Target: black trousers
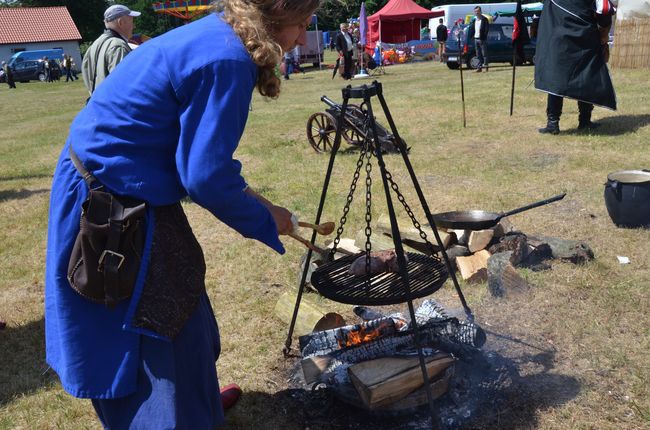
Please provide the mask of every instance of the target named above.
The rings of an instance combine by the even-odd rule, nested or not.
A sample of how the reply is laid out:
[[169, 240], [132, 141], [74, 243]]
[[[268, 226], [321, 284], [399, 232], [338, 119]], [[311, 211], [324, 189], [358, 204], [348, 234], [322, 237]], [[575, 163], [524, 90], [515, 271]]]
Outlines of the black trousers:
[[[560, 96], [549, 94], [547, 101], [547, 108], [546, 112], [549, 120], [558, 121], [562, 114], [563, 102], [564, 98]], [[591, 114], [593, 110], [593, 104], [581, 101], [578, 101], [579, 117], [579, 121], [582, 123], [591, 121]]]
[[343, 78], [346, 79], [351, 79], [352, 77], [352, 51], [349, 51], [344, 54], [344, 69]]

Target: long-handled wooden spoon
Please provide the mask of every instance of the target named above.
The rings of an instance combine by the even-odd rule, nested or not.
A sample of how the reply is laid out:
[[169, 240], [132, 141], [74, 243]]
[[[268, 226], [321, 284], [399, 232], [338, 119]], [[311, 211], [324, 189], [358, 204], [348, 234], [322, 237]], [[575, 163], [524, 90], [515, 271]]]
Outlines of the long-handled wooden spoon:
[[323, 254], [329, 252], [317, 246], [306, 239], [297, 234], [293, 232], [286, 234], [289, 236], [300, 242], [308, 248], [312, 250], [313, 251]]
[[335, 227], [335, 222], [326, 222], [318, 225], [306, 222], [300, 221], [297, 223], [301, 227], [311, 228], [317, 231], [318, 234], [325, 235], [329, 235], [334, 231]]

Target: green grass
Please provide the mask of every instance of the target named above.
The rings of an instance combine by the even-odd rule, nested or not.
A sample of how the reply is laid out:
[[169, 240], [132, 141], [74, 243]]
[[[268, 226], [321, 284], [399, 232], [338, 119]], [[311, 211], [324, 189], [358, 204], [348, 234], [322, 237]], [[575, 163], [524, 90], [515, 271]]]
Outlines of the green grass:
[[[523, 232], [587, 241], [596, 254], [596, 260], [581, 266], [557, 262], [549, 272], [522, 272], [534, 287], [526, 296], [505, 301], [490, 300], [484, 285], [463, 286], [479, 321], [491, 330], [554, 349], [550, 374], [580, 381], [580, 393], [556, 404], [533, 404], [528, 414], [511, 413], [508, 425], [518, 428], [571, 429], [638, 429], [650, 426], [649, 348], [650, 231], [617, 229], [610, 221], [603, 202], [603, 185], [610, 171], [650, 167], [650, 97], [645, 70], [613, 71], [619, 106], [617, 113], [596, 108], [593, 118], [605, 124], [594, 134], [577, 133], [577, 105], [566, 101], [559, 136], [540, 136], [535, 129], [545, 122], [545, 96], [532, 88], [532, 67], [518, 68], [515, 115], [508, 116], [511, 69], [496, 66], [486, 74], [465, 73], [467, 128], [462, 128], [459, 75], [437, 62], [388, 67], [381, 79], [386, 99], [401, 135], [412, 148], [410, 158], [433, 212], [461, 209], [507, 210], [566, 191], [565, 200], [512, 217], [511, 221]], [[0, 87], [0, 257], [0, 317], [9, 324], [0, 334], [0, 429], [100, 428], [89, 403], [68, 396], [44, 361], [43, 318], [43, 271], [50, 178], [74, 115], [83, 107], [87, 95], [81, 82], [45, 84], [33, 82], [11, 90]], [[281, 396], [296, 359], [285, 360], [281, 353], [287, 327], [273, 317], [273, 306], [282, 292], [295, 287], [299, 261], [304, 249], [291, 239], [285, 239], [287, 255], [277, 256], [259, 243], [243, 239], [202, 209], [189, 202], [184, 206], [207, 258], [207, 287], [221, 328], [223, 351], [217, 367], [222, 383], [238, 382], [246, 393], [238, 407], [228, 413], [228, 427], [247, 429], [303, 428], [307, 425]], [[321, 94], [340, 102], [343, 80], [331, 78], [331, 70], [311, 71], [285, 82], [279, 100], [269, 102], [256, 95], [237, 157], [243, 161], [246, 180], [267, 197], [311, 222], [315, 216], [329, 156], [315, 153], [306, 141], [306, 118], [325, 109]], [[339, 221], [357, 157], [355, 152], [338, 154], [323, 219]], [[408, 202], [417, 209], [416, 196], [399, 157], [392, 155], [385, 159]], [[358, 191], [344, 232], [352, 238], [363, 225], [362, 191]], [[561, 387], [545, 385], [532, 370], [529, 390], [552, 398]], [[450, 307], [459, 307], [452, 288], [448, 285], [435, 296]], [[376, 175], [372, 216], [386, 212]], [[330, 308], [352, 319], [349, 306], [329, 304]], [[615, 256], [627, 255], [633, 263], [620, 266]], [[377, 112], [378, 121], [387, 126], [384, 116]]]

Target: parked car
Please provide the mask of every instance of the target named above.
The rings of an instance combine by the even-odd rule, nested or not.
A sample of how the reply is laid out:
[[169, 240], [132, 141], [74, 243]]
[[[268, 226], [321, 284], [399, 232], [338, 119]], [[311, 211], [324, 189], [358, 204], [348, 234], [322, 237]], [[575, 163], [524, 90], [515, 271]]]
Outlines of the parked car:
[[[46, 76], [44, 62], [40, 60], [25, 60], [27, 61], [16, 62], [10, 66], [13, 73], [13, 79], [17, 82], [28, 82], [32, 80], [38, 80], [42, 82], [46, 82]], [[61, 70], [59, 66], [56, 62], [51, 62], [52, 66], [51, 67], [52, 78], [56, 80], [60, 79], [61, 75]], [[1, 82], [5, 82], [6, 78], [3, 74]]]
[[[458, 36], [459, 34], [463, 48], [467, 47], [467, 50], [462, 57], [467, 67], [474, 69], [478, 67], [479, 62], [475, 50], [474, 41], [470, 39], [470, 25], [458, 27], [453, 27], [446, 44], [446, 52], [443, 56], [443, 58], [450, 69], [458, 69], [460, 63], [459, 40]], [[500, 24], [494, 23], [490, 25], [488, 35], [488, 60], [489, 64], [496, 63], [513, 63], [513, 57], [512, 32], [513, 28], [513, 24]], [[529, 63], [534, 64], [534, 59], [536, 44], [534, 38], [530, 42], [524, 45], [524, 59], [519, 59], [518, 64]]]

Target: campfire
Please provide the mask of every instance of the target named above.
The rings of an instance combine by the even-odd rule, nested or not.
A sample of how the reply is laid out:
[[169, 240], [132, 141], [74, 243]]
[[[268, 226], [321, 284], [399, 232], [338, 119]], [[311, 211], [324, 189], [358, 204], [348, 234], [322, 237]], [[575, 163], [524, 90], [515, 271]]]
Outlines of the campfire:
[[[427, 396], [423, 389], [424, 381], [420, 370], [411, 322], [402, 314], [381, 315], [363, 306], [356, 306], [355, 314], [372, 318], [356, 324], [310, 333], [299, 338], [300, 350], [302, 355], [301, 368], [305, 385], [323, 384], [332, 389], [342, 400], [369, 411], [379, 408], [396, 410], [417, 407], [427, 402]], [[439, 397], [447, 391], [449, 380], [454, 372], [454, 364], [458, 358], [476, 351], [485, 341], [485, 334], [479, 326], [449, 316], [441, 305], [431, 298], [424, 301], [415, 313], [431, 391], [434, 397]]]

